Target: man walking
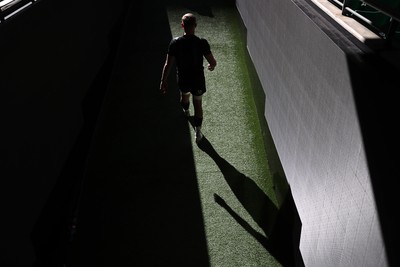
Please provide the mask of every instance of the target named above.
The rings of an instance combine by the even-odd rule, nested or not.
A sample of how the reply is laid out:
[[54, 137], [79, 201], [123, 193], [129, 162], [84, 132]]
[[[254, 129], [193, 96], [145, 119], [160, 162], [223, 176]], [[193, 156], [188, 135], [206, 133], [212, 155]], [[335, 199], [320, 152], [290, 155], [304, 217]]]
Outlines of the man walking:
[[197, 24], [196, 18], [192, 13], [188, 13], [182, 16], [181, 24], [184, 30], [184, 35], [175, 38], [170, 42], [165, 62], [162, 73], [160, 88], [162, 93], [166, 93], [167, 87], [167, 78], [174, 62], [176, 62], [176, 68], [178, 81], [178, 85], [180, 92], [180, 102], [185, 115], [189, 117], [190, 95], [193, 97], [195, 134], [197, 143], [203, 138], [201, 130], [203, 119], [202, 97], [206, 90], [203, 62], [203, 56], [208, 61], [208, 70], [213, 71], [217, 63], [211, 51], [208, 41], [195, 35], [195, 31]]

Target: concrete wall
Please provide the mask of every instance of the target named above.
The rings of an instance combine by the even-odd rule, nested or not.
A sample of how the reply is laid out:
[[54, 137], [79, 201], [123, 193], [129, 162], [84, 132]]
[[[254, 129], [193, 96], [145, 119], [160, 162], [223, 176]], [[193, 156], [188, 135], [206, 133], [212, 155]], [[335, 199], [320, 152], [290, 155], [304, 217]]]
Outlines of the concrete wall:
[[[396, 104], [392, 101], [388, 103], [371, 93], [381, 87], [388, 91], [395, 90], [395, 84], [385, 76], [393, 69], [380, 60], [380, 55], [366, 53], [367, 48], [353, 40], [332, 21], [322, 16], [309, 4], [304, 1], [276, 0], [237, 0], [236, 4], [247, 30], [247, 46], [265, 93], [265, 117], [269, 127], [296, 204], [302, 224], [300, 248], [305, 265], [314, 267], [387, 266], [395, 261], [391, 248], [393, 243], [388, 233], [393, 229], [393, 213], [381, 207], [396, 200], [386, 198], [392, 193], [391, 182], [385, 186], [377, 182], [385, 178], [386, 174], [393, 176], [392, 167], [381, 167], [391, 159], [387, 150], [379, 150], [379, 156], [373, 153], [379, 142], [381, 146], [390, 145], [394, 135], [385, 135], [385, 130], [394, 130], [381, 122], [382, 132], [376, 135], [376, 125], [371, 122], [373, 116], [386, 116], [385, 123], [397, 117], [390, 113], [396, 110], [391, 106]], [[377, 164], [372, 158], [383, 157], [383, 164]], [[381, 68], [380, 63], [389, 71], [378, 74]], [[379, 84], [378, 80], [386, 80], [386, 84]], [[374, 63], [370, 63], [370, 58], [374, 58]]]
[[0, 25], [0, 87], [1, 91], [0, 104], [1, 146], [0, 191], [0, 228], [2, 232], [0, 240], [0, 266], [33, 266], [33, 262], [40, 256], [46, 257], [50, 260], [56, 252], [57, 248], [66, 229], [66, 222], [75, 184], [79, 182], [85, 155], [83, 147], [91, 140], [87, 123], [93, 124], [108, 80], [98, 74], [110, 64], [110, 56], [118, 39], [117, 33], [124, 10], [124, 1], [41, 0]]

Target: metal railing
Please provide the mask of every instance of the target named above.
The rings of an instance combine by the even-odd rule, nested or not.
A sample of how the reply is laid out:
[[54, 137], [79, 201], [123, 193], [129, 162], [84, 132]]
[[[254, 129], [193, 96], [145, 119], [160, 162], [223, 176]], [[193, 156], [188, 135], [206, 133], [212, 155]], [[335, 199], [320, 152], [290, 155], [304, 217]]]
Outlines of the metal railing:
[[397, 6], [393, 5], [387, 4], [385, 2], [373, 0], [364, 0], [365, 3], [370, 6], [378, 10], [391, 19], [387, 30], [386, 37], [387, 39], [391, 40], [394, 36], [399, 27], [400, 17], [400, 2], [396, 1]]
[[341, 14], [353, 18], [368, 28], [376, 33], [389, 42], [392, 42], [400, 33], [400, 29], [399, 25], [400, 19], [400, 0], [328, 0], [343, 10]]
[[0, 23], [4, 22], [8, 19], [32, 4], [38, 0], [0, 0]]

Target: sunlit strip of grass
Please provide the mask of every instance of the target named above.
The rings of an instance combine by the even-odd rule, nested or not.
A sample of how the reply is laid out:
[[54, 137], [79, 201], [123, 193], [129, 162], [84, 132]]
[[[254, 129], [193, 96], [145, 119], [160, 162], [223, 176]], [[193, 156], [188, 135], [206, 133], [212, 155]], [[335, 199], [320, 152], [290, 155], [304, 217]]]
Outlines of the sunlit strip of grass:
[[[192, 12], [198, 17], [197, 35], [206, 38], [209, 42], [218, 64], [214, 72], [206, 71], [207, 91], [204, 97], [204, 119], [203, 132], [218, 154], [241, 174], [253, 180], [271, 201], [277, 206], [277, 202], [273, 188], [273, 178], [269, 169], [268, 158], [266, 154], [261, 126], [259, 120], [246, 59], [246, 48], [241, 33], [238, 15], [233, 7], [211, 7], [212, 16], [203, 16], [192, 10], [179, 7], [169, 7], [168, 12], [172, 36], [178, 36], [183, 33], [180, 24], [180, 19], [185, 12]], [[267, 238], [266, 234], [258, 226], [236, 198], [227, 184], [221, 171], [213, 160], [193, 143], [196, 168], [203, 209], [211, 266], [281, 266], [264, 247], [215, 202], [214, 194], [220, 196], [249, 226]]]

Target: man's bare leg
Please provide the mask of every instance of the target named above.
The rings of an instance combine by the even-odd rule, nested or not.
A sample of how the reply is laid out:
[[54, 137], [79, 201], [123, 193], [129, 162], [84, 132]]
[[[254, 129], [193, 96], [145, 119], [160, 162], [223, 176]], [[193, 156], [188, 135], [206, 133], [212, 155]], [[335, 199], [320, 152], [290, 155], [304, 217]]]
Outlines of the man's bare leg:
[[189, 101], [190, 97], [190, 93], [182, 93], [181, 91], [181, 97], [180, 102], [185, 115], [185, 116], [189, 117], [189, 107], [190, 103]]
[[202, 96], [193, 96], [194, 116], [194, 123], [196, 135], [196, 142], [199, 142], [202, 138], [203, 136], [201, 132], [201, 128], [203, 120], [203, 115], [202, 100]]

